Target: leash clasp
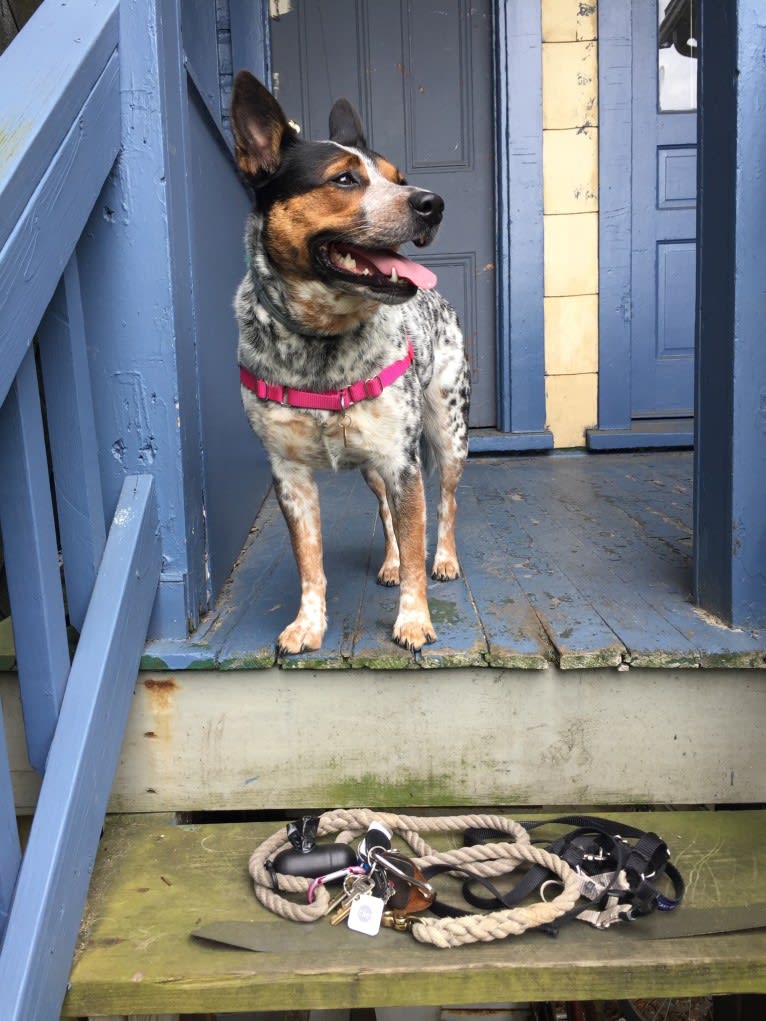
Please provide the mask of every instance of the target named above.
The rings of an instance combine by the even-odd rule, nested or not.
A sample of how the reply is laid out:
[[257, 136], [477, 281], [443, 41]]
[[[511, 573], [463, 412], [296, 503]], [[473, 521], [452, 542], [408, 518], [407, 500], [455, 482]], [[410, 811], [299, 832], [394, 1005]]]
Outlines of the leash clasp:
[[385, 911], [381, 918], [381, 926], [393, 929], [399, 932], [408, 932], [412, 930], [416, 920], [415, 916], [403, 916], [397, 915], [392, 911]]

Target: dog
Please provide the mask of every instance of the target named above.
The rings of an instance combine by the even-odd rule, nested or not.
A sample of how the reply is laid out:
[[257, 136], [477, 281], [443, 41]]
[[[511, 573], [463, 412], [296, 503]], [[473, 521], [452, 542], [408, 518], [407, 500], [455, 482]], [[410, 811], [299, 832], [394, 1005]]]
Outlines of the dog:
[[230, 116], [237, 164], [255, 199], [245, 232], [247, 271], [235, 295], [242, 401], [251, 425], [263, 443], [270, 462], [276, 496], [286, 521], [300, 577], [301, 596], [298, 614], [276, 639], [280, 655], [320, 648], [326, 627], [326, 592], [318, 492], [313, 469], [360, 469], [378, 501], [386, 549], [377, 580], [380, 584], [401, 586], [392, 640], [415, 653], [436, 639], [427, 601], [425, 496], [421, 465], [421, 439], [430, 448], [440, 476], [437, 544], [431, 576], [446, 581], [460, 576], [455, 540], [456, 491], [466, 460], [470, 379], [457, 314], [434, 289], [436, 278], [429, 270], [397, 253], [403, 243], [425, 246], [433, 240], [443, 216], [444, 201], [431, 191], [411, 186], [393, 164], [369, 148], [358, 113], [345, 98], [335, 102], [329, 118], [329, 141], [304, 141], [266, 88], [246, 70], [235, 76]]

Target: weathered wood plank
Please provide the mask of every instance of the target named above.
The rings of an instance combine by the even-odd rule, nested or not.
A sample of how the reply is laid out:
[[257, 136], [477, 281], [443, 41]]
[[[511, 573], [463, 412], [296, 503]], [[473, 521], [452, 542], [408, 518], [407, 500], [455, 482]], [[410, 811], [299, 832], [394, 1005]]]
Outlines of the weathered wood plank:
[[[348, 666], [361, 613], [361, 607], [370, 573], [376, 571], [375, 556], [371, 549], [377, 513], [377, 502], [359, 472], [345, 472], [333, 474], [320, 473], [318, 477], [324, 551], [324, 568], [327, 579], [327, 629], [321, 650], [281, 658], [280, 663], [286, 668], [342, 668]], [[299, 590], [297, 571], [293, 571], [294, 581], [290, 590], [290, 601], [293, 617], [298, 608]]]
[[[377, 520], [377, 503], [359, 473], [323, 474], [318, 478], [323, 529], [325, 572], [328, 580], [327, 601], [328, 626], [322, 649], [279, 659], [286, 669], [336, 669], [348, 666], [369, 666], [375, 668], [481, 665], [485, 644], [479, 621], [463, 583], [429, 585], [429, 599], [440, 640], [417, 657], [395, 645], [390, 637], [398, 601], [398, 589], [377, 586], [376, 577], [383, 550], [382, 533]], [[297, 612], [300, 590], [287, 530], [272, 494], [257, 520], [254, 532], [217, 612], [216, 630], [227, 633], [216, 659], [225, 668], [272, 665], [276, 637]], [[153, 650], [161, 656], [160, 642]]]
[[399, 587], [385, 587], [375, 584], [373, 572], [368, 579], [349, 665], [355, 668], [390, 669], [406, 669], [475, 666], [483, 664], [487, 647], [482, 628], [464, 579], [460, 578], [450, 583], [430, 582], [428, 586], [428, 599], [432, 620], [437, 636], [436, 642], [425, 646], [415, 654], [400, 647], [392, 640], [392, 628], [398, 612]]
[[[223, 638], [215, 655], [216, 662], [222, 669], [232, 669], [271, 666], [276, 660], [276, 636], [293, 618], [297, 607], [298, 579], [286, 525], [272, 493], [267, 499], [256, 521], [239, 567], [234, 574], [234, 583], [225, 591], [220, 618]], [[208, 641], [219, 624], [214, 624], [208, 632]]]
[[[572, 475], [568, 467], [573, 461], [562, 459], [555, 464], [550, 478], [530, 474], [525, 480], [524, 496], [535, 531], [535, 546], [547, 546], [551, 535], [557, 535], [556, 548], [560, 566], [628, 649], [627, 659], [637, 666], [696, 666], [699, 662], [698, 650], [684, 633], [656, 609], [637, 579], [644, 565], [640, 560], [634, 564], [627, 556], [628, 538], [625, 534], [610, 535], [597, 524], [603, 508], [584, 505], [576, 500], [572, 492]], [[682, 577], [678, 574], [673, 580], [683, 594]]]
[[[766, 634], [729, 630], [691, 606], [688, 528], [691, 512], [691, 454], [685, 453], [520, 457], [504, 461], [469, 461], [459, 494], [458, 543], [464, 577], [458, 584], [431, 584], [429, 593], [439, 638], [417, 658], [396, 647], [389, 636], [399, 594], [374, 583], [383, 548], [380, 527], [369, 540], [376, 509], [361, 479], [347, 473], [322, 479], [322, 504], [328, 580], [329, 626], [323, 650], [284, 661], [282, 665], [315, 669], [340, 666], [390, 668], [473, 665], [540, 668], [553, 661], [565, 669], [595, 668], [622, 664], [757, 667], [766, 663]], [[298, 582], [282, 518], [273, 498], [267, 501], [216, 610], [188, 643], [150, 643], [146, 664], [154, 669], [273, 664], [273, 641], [298, 604]], [[432, 513], [428, 541], [433, 549], [435, 521]], [[235, 643], [222, 655], [223, 640]]]
[[687, 557], [691, 554], [692, 518], [692, 470], [691, 455], [667, 452], [660, 458], [638, 453], [627, 458], [607, 457], [593, 479], [596, 494], [619, 501], [620, 506], [643, 524], [647, 536], [663, 539]]
[[[510, 590], [518, 593], [516, 600], [521, 606], [519, 627], [524, 629], [532, 636], [545, 634], [552, 647], [548, 653], [541, 637], [540, 644], [542, 654], [557, 661], [562, 668], [568, 669], [619, 665], [625, 653], [624, 646], [572, 580], [561, 569], [556, 545], [561, 536], [551, 531], [547, 542], [540, 542], [526, 500], [526, 481], [531, 473], [542, 471], [547, 477], [550, 473], [550, 465], [520, 462], [496, 472], [497, 465], [472, 465], [470, 476], [476, 487], [476, 503], [470, 513], [483, 515], [486, 525], [479, 528], [478, 540], [482, 546], [484, 558], [492, 563], [494, 572]], [[507, 620], [501, 618], [492, 638], [496, 645], [507, 640]], [[481, 575], [471, 579], [473, 586], [483, 593], [491, 590]], [[481, 602], [482, 619], [486, 623], [495, 606]]]
[[[231, 575], [225, 583], [215, 607], [203, 617], [198, 627], [188, 640], [156, 639], [147, 641], [141, 663], [143, 669], [154, 670], [213, 669], [221, 666], [223, 649], [231, 632], [235, 630], [241, 616], [246, 613], [254, 594], [261, 590], [263, 578], [267, 577], [271, 562], [269, 551], [273, 549], [273, 542], [265, 541], [261, 550], [261, 534], [269, 531], [280, 516], [275, 499], [267, 497], [261, 507], [240, 554], [233, 566]], [[262, 629], [259, 625], [258, 637], [252, 635], [248, 644], [256, 651], [255, 660], [269, 666], [274, 661], [273, 644], [271, 654], [267, 651], [262, 636]], [[228, 661], [223, 657], [224, 669]], [[277, 531], [278, 542], [282, 541]]]
[[[372, 557], [361, 601], [359, 617], [350, 654], [350, 664], [354, 667], [371, 667], [375, 669], [398, 669], [452, 667], [482, 665], [485, 661], [487, 645], [483, 627], [464, 577], [445, 583], [429, 580], [427, 593], [432, 620], [438, 639], [414, 655], [393, 643], [392, 628], [398, 612], [399, 588], [379, 586], [376, 580], [379, 567], [382, 562], [384, 546], [382, 527], [378, 521], [372, 547]], [[436, 544], [436, 506], [438, 498], [438, 481], [432, 477], [426, 484], [428, 508], [427, 549], [426, 570], [430, 570]], [[462, 485], [458, 494], [458, 503], [462, 498]], [[459, 539], [459, 556], [462, 547]]]
[[151, 476], [127, 478], [114, 516], [88, 614], [71, 669], [57, 727], [47, 761], [45, 778], [20, 872], [0, 961], [0, 1015], [6, 1021], [31, 1021], [58, 1016], [97, 845], [133, 691], [134, 679], [160, 571], [160, 548]]
[[[269, 914], [254, 898], [246, 868], [249, 855], [279, 824], [175, 825], [171, 816], [108, 819], [64, 1009], [66, 1016], [115, 1012], [229, 1011], [503, 1002], [510, 995], [524, 1001], [604, 999], [644, 996], [684, 996], [734, 992], [766, 992], [766, 931], [671, 941], [648, 939], [640, 921], [602, 932], [573, 921], [555, 940], [533, 933], [503, 941], [445, 951], [417, 944], [410, 936], [383, 929], [373, 940], [323, 922], [303, 926]], [[641, 813], [639, 824], [662, 835], [689, 884], [683, 911], [766, 900], [766, 812], [699, 812]], [[252, 920], [261, 930], [264, 953], [250, 953], [191, 940], [188, 933], [205, 923], [225, 919]]]
[[[696, 650], [698, 663], [703, 666], [733, 665], [745, 667], [760, 667], [764, 665], [764, 648], [762, 639], [745, 631], [729, 628], [704, 615], [692, 603], [691, 557], [655, 533], [656, 529], [647, 532], [645, 516], [634, 514], [634, 504], [622, 489], [599, 492], [586, 470], [573, 470], [574, 462], [562, 464], [564, 482], [569, 501], [578, 505], [580, 512], [576, 528], [582, 537], [591, 536], [609, 558], [611, 571], [624, 586], [637, 588], [644, 599], [689, 641]], [[664, 654], [672, 653], [672, 649], [664, 648]]]
[[[766, 670], [669, 671], [653, 669], [566, 671], [553, 667], [535, 672], [477, 667], [420, 672], [393, 670], [286, 671], [278, 669], [224, 672], [141, 673], [138, 683], [110, 804], [111, 811], [227, 809], [240, 810], [367, 803], [372, 805], [593, 804], [741, 804], [766, 802], [762, 749]], [[20, 792], [31, 786], [35, 775], [23, 772], [17, 756], [15, 782]], [[641, 723], [649, 713], [652, 726]]]

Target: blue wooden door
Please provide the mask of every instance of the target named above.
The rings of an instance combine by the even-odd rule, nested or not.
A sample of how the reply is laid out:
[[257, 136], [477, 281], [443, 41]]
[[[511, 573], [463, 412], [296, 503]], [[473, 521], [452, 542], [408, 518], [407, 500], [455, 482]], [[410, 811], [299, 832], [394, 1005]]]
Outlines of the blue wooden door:
[[689, 18], [694, 6], [689, 0], [644, 0], [633, 3], [632, 232], [631, 274], [632, 306], [631, 357], [631, 414], [633, 419], [691, 416], [693, 409], [693, 379], [696, 257], [696, 99], [697, 61]]
[[434, 190], [446, 199], [446, 215], [436, 241], [428, 250], [417, 250], [416, 256], [439, 276], [439, 289], [457, 309], [464, 330], [473, 379], [471, 426], [492, 427], [496, 421], [495, 372], [495, 245], [493, 183], [494, 158], [492, 112], [492, 6], [490, 0], [401, 3], [358, 3], [353, 0], [298, 1], [292, 4], [272, 5], [271, 27], [273, 88], [287, 115], [299, 123], [305, 137], [325, 138], [331, 103], [340, 96], [347, 96], [359, 109], [371, 146], [394, 161], [411, 182]]

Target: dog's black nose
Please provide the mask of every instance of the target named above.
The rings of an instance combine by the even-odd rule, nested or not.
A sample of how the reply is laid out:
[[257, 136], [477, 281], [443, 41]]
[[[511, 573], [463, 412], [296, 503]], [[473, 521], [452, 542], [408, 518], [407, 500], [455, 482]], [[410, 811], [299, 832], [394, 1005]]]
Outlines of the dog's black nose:
[[444, 200], [437, 194], [423, 190], [414, 190], [409, 197], [409, 203], [413, 210], [430, 225], [436, 225], [441, 222], [444, 206]]

